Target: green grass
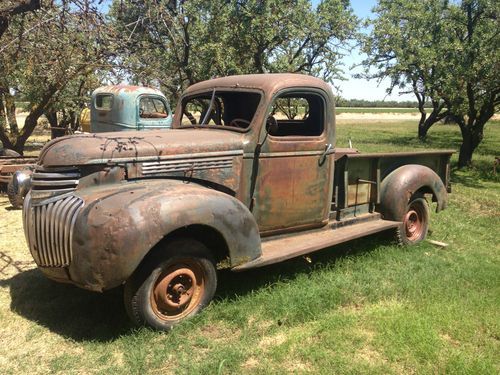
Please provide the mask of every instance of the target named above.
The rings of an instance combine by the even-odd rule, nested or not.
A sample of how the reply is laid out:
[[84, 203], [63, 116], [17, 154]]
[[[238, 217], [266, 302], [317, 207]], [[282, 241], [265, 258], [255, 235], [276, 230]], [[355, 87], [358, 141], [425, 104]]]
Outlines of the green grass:
[[[498, 374], [500, 369], [500, 254], [498, 231], [500, 224], [500, 180], [492, 171], [492, 163], [500, 147], [500, 122], [491, 122], [486, 127], [485, 140], [474, 156], [474, 168], [459, 172], [455, 167], [457, 155], [453, 156], [453, 188], [448, 209], [431, 217], [431, 239], [449, 243], [447, 248], [439, 248], [425, 242], [410, 248], [400, 248], [384, 234], [358, 240], [313, 254], [310, 263], [300, 258], [258, 270], [241, 273], [221, 272], [215, 300], [203, 313], [179, 326], [168, 334], [131, 327], [123, 309], [120, 289], [102, 295], [51, 282], [29, 265], [16, 272], [9, 266], [0, 273], [0, 364], [3, 373], [100, 373], [105, 374], [144, 373], [216, 374], [253, 373], [388, 374]], [[415, 140], [416, 124], [412, 122], [358, 124], [345, 122], [338, 125], [338, 147], [346, 147], [349, 137], [356, 148], [367, 152], [444, 148], [458, 149], [461, 136], [456, 126], [437, 125], [431, 129], [426, 144]], [[16, 260], [30, 259], [22, 242], [15, 251], [3, 246], [0, 250]], [[13, 232], [12, 236], [22, 237], [22, 233]]]

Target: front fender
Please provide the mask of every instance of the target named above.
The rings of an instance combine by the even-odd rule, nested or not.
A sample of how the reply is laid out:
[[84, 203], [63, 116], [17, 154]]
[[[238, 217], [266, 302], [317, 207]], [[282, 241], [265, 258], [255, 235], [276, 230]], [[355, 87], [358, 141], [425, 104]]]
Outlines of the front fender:
[[135, 182], [128, 182], [80, 190], [77, 194], [86, 202], [75, 224], [73, 239], [73, 261], [69, 268], [70, 276], [73, 282], [88, 289], [97, 290], [110, 289], [123, 283], [134, 271], [148, 252], [168, 234], [177, 229], [196, 224], [209, 226], [219, 232], [225, 240], [229, 250], [231, 267], [256, 258], [260, 255], [260, 239], [258, 227], [250, 211], [239, 201], [231, 196], [196, 184], [173, 180], [144, 180]]
[[447, 207], [447, 191], [440, 177], [430, 168], [420, 165], [410, 165], [412, 164], [399, 167], [389, 174], [381, 183], [380, 198], [380, 211], [384, 219], [402, 221], [406, 212], [408, 203], [413, 194], [418, 191], [426, 193], [432, 193], [435, 201], [437, 201], [436, 213]]

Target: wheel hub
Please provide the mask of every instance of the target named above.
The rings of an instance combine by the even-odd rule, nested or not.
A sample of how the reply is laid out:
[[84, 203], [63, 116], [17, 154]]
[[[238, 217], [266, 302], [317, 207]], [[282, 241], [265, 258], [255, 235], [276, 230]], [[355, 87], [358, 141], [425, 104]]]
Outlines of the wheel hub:
[[423, 228], [423, 224], [420, 216], [418, 212], [414, 209], [410, 209], [407, 213], [405, 217], [405, 229], [407, 238], [411, 241], [417, 240], [420, 236], [422, 232]]
[[203, 277], [198, 267], [194, 264], [180, 264], [175, 266], [170, 267], [160, 274], [151, 294], [152, 308], [156, 315], [165, 320], [176, 319], [186, 315], [196, 307], [203, 293], [204, 283]]

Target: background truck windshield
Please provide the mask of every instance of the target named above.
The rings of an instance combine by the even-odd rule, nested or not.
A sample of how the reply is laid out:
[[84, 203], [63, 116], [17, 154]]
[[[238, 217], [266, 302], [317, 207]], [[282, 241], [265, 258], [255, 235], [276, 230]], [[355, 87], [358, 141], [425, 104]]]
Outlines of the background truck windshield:
[[211, 91], [206, 93], [186, 98], [183, 101], [183, 109], [181, 121], [181, 126], [197, 126], [201, 125], [210, 128], [220, 128], [229, 127], [243, 129], [247, 129], [252, 121], [261, 98], [259, 93], [252, 92], [216, 91], [215, 93]]

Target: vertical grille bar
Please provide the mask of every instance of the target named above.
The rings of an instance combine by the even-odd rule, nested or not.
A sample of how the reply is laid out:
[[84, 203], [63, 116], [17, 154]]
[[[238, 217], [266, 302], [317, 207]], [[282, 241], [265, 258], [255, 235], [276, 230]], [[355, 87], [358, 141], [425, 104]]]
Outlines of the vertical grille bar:
[[79, 198], [74, 196], [67, 196], [57, 200], [46, 204], [34, 206], [28, 201], [24, 211], [25, 231], [28, 244], [35, 260], [39, 266], [60, 267], [68, 266], [71, 262], [72, 258], [72, 250], [71, 246], [72, 242], [73, 230], [78, 214], [83, 205], [83, 201]]

